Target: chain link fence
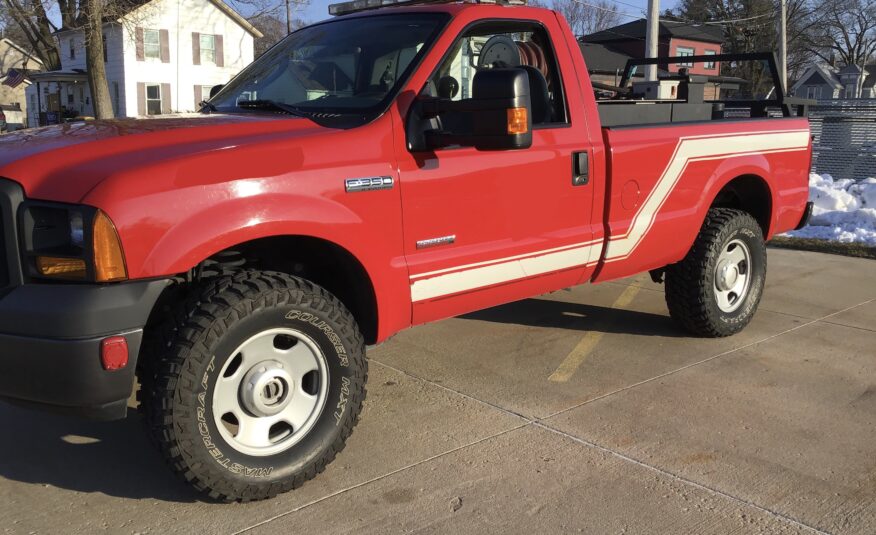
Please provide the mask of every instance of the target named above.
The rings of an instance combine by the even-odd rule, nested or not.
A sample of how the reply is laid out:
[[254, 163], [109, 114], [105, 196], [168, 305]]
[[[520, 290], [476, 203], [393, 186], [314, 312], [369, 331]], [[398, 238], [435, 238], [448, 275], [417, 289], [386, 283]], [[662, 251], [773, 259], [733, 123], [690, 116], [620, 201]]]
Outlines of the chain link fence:
[[876, 99], [851, 99], [847, 100], [819, 100], [817, 106], [810, 108], [809, 116], [812, 132], [814, 136], [812, 168], [813, 172], [829, 174], [837, 179], [850, 178], [858, 180], [870, 177], [876, 177]]

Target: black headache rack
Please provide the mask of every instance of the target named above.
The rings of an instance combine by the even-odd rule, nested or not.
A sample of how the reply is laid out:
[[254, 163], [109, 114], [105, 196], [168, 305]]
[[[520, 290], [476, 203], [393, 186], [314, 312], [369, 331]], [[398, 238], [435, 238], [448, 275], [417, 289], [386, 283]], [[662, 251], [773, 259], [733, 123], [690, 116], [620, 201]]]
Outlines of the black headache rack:
[[[619, 83], [616, 87], [593, 82], [594, 89], [609, 90], [617, 93], [613, 100], [597, 100], [602, 126], [607, 127], [746, 118], [775, 117], [806, 117], [810, 106], [815, 105], [816, 101], [786, 96], [779, 74], [775, 56], [772, 52], [724, 54], [628, 59]], [[724, 77], [692, 74], [682, 67], [677, 74], [664, 75], [655, 82], [636, 82], [641, 86], [677, 81], [675, 97], [669, 99], [645, 98], [641, 92], [637, 95], [630, 83], [634, 68], [639, 66], [702, 63], [718, 63], [724, 62], [760, 62], [768, 67], [773, 88], [768, 99], [704, 99], [706, 83], [719, 83]]]

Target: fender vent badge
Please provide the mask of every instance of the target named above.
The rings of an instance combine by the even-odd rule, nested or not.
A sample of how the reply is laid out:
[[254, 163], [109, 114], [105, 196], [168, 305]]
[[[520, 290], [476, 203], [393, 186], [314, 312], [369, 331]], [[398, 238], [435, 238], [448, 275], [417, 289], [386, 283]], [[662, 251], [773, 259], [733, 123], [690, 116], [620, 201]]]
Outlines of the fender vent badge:
[[348, 193], [368, 191], [392, 189], [394, 185], [394, 178], [387, 176], [381, 176], [377, 177], [354, 178], [345, 180], [345, 188]]

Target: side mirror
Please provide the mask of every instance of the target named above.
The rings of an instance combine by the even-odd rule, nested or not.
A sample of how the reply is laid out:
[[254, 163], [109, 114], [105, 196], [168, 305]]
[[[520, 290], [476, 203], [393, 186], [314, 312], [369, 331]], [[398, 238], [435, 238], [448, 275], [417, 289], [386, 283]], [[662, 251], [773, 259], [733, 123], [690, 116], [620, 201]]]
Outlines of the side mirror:
[[525, 70], [517, 68], [492, 68], [478, 71], [474, 78], [472, 98], [459, 101], [430, 97], [421, 97], [414, 102], [408, 121], [408, 147], [413, 153], [454, 146], [470, 146], [482, 150], [508, 150], [529, 148], [532, 143], [532, 113], [529, 82], [529, 77]]
[[221, 84], [219, 85], [213, 86], [210, 90], [209, 94], [209, 98], [211, 99], [217, 95], [225, 86], [225, 84]]

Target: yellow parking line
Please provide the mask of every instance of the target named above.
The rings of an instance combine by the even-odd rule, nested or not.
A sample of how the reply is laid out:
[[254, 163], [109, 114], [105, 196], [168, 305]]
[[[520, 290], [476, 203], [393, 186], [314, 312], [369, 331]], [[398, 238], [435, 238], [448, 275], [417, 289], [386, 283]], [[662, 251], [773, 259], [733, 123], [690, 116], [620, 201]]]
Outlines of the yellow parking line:
[[[575, 347], [567, 356], [556, 370], [549, 376], [548, 380], [552, 382], [567, 382], [598, 344], [604, 334], [603, 332], [590, 331], [583, 337]], [[628, 286], [615, 301], [610, 308], [615, 309], [623, 309], [630, 305], [630, 304], [641, 289], [639, 286]]]

